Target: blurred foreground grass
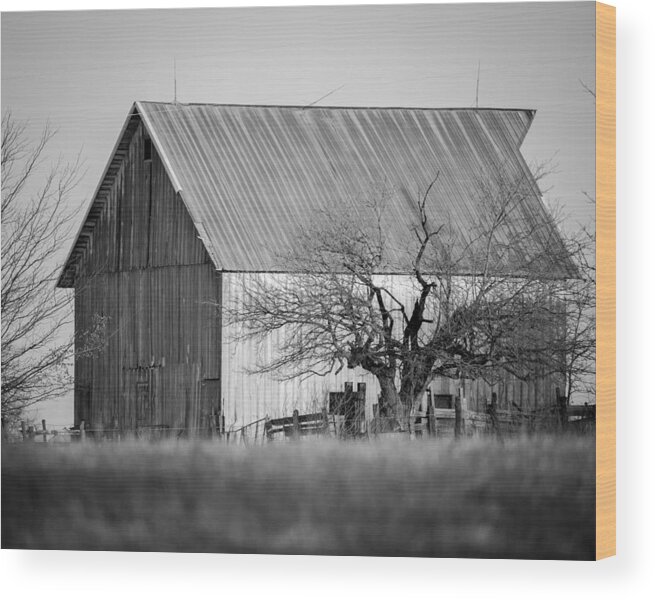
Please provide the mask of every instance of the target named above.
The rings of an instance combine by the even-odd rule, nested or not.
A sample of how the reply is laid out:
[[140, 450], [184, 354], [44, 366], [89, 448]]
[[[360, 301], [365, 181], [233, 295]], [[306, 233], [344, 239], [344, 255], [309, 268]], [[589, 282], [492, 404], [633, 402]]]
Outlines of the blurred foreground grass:
[[464, 440], [460, 442], [377, 442], [365, 443], [307, 442], [250, 448], [228, 447], [215, 443], [186, 443], [78, 445], [19, 444], [2, 447], [2, 544], [3, 548], [365, 555], [565, 559], [593, 559], [595, 542], [595, 459], [593, 438], [524, 438], [501, 443], [484, 440]]

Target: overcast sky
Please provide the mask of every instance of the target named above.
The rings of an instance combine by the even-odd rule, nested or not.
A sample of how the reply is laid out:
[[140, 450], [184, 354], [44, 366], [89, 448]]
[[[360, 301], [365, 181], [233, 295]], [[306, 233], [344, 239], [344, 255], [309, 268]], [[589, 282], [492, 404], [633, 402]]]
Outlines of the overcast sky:
[[582, 192], [594, 193], [595, 165], [595, 124], [594, 99], [583, 87], [595, 88], [595, 3], [547, 3], [207, 9], [124, 11], [3, 13], [2, 18], [2, 110], [11, 109], [17, 118], [30, 120], [30, 131], [36, 134], [48, 120], [59, 130], [50, 151], [72, 159], [82, 148], [87, 172], [72, 202], [86, 206], [96, 186], [133, 100], [173, 101], [173, 61], [177, 63], [177, 100], [183, 102], [266, 104], [309, 104], [335, 89], [321, 104], [351, 106], [475, 107], [477, 70], [480, 62], [479, 107], [534, 108], [538, 113], [522, 149], [531, 164], [554, 158], [558, 168], [545, 182], [548, 203], [561, 203], [573, 221], [593, 221], [593, 212]]

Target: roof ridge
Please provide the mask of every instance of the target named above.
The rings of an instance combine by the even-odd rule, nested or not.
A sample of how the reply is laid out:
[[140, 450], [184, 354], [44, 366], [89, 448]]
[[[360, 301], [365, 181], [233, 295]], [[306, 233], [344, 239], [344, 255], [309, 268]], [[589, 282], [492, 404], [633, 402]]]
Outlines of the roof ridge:
[[180, 102], [145, 100], [140, 100], [135, 103], [142, 104], [154, 104], [172, 106], [192, 107], [201, 106], [228, 107], [255, 108], [282, 108], [304, 110], [328, 109], [333, 110], [393, 110], [442, 111], [464, 111], [479, 112], [483, 111], [506, 112], [529, 112], [536, 113], [536, 109], [528, 108], [494, 107], [435, 107], [413, 106], [341, 106], [315, 105], [267, 104], [227, 103], [196, 102], [184, 103]]

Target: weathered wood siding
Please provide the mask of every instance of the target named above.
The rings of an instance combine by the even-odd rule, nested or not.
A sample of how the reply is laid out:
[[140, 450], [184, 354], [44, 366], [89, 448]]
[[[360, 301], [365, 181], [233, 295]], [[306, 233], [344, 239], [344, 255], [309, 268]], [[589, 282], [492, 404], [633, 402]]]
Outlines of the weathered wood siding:
[[[238, 427], [267, 415], [272, 418], [291, 415], [295, 408], [302, 412], [315, 412], [327, 405], [329, 392], [343, 391], [345, 382], [353, 382], [356, 390], [358, 383], [366, 383], [367, 392], [366, 411], [367, 420], [373, 417], [372, 405], [377, 402], [380, 389], [376, 378], [362, 369], [344, 369], [338, 374], [332, 373], [324, 377], [313, 376], [304, 380], [298, 379], [282, 381], [269, 374], [251, 374], [252, 370], [265, 363], [274, 355], [285, 333], [279, 331], [270, 335], [264, 340], [237, 340], [242, 331], [241, 326], [225, 322], [222, 335], [222, 379], [226, 426]], [[484, 412], [492, 393], [497, 393], [498, 410], [530, 410], [555, 404], [555, 387], [564, 387], [559, 376], [536, 377], [529, 381], [521, 381], [508, 374], [504, 381], [492, 386], [482, 380], [464, 381], [464, 393], [469, 409]], [[249, 286], [255, 277], [281, 278], [285, 275], [232, 273], [224, 273], [222, 289], [224, 306], [242, 302], [244, 286]], [[412, 305], [415, 298], [414, 291], [404, 277], [391, 277], [389, 285], [396, 296], [407, 305]], [[429, 386], [433, 394], [449, 394], [454, 397], [459, 394], [460, 381], [446, 378], [438, 378]]]
[[[139, 426], [193, 427], [202, 424], [213, 410], [219, 409], [220, 351], [220, 312], [216, 306], [220, 297], [220, 277], [211, 263], [185, 207], [173, 188], [153, 146], [151, 160], [143, 160], [144, 129], [139, 125], [133, 137], [81, 261], [76, 280], [75, 318], [77, 351], [86, 351], [75, 360], [75, 424], [83, 420], [93, 428], [119, 427], [129, 429]], [[103, 336], [92, 335], [99, 320], [104, 318], [106, 326]]]
[[80, 262], [78, 277], [90, 277], [97, 273], [123, 271], [163, 266], [200, 264], [209, 262], [209, 258], [185, 206], [171, 184], [161, 160], [153, 147], [150, 161], [143, 160], [145, 132], [141, 124], [136, 130], [121, 166], [115, 176], [103, 208]]

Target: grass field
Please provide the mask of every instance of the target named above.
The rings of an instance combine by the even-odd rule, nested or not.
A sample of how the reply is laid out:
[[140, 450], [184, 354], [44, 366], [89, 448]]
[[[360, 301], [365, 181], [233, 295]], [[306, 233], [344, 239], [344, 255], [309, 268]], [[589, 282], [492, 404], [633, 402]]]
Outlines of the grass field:
[[456, 442], [380, 442], [362, 443], [306, 442], [249, 448], [229, 447], [217, 443], [93, 444], [58, 446], [43, 444], [6, 445], [2, 452], [2, 548], [366, 555], [565, 559], [593, 559], [595, 539], [595, 461], [593, 437], [518, 438], [504, 443], [476, 440]]

